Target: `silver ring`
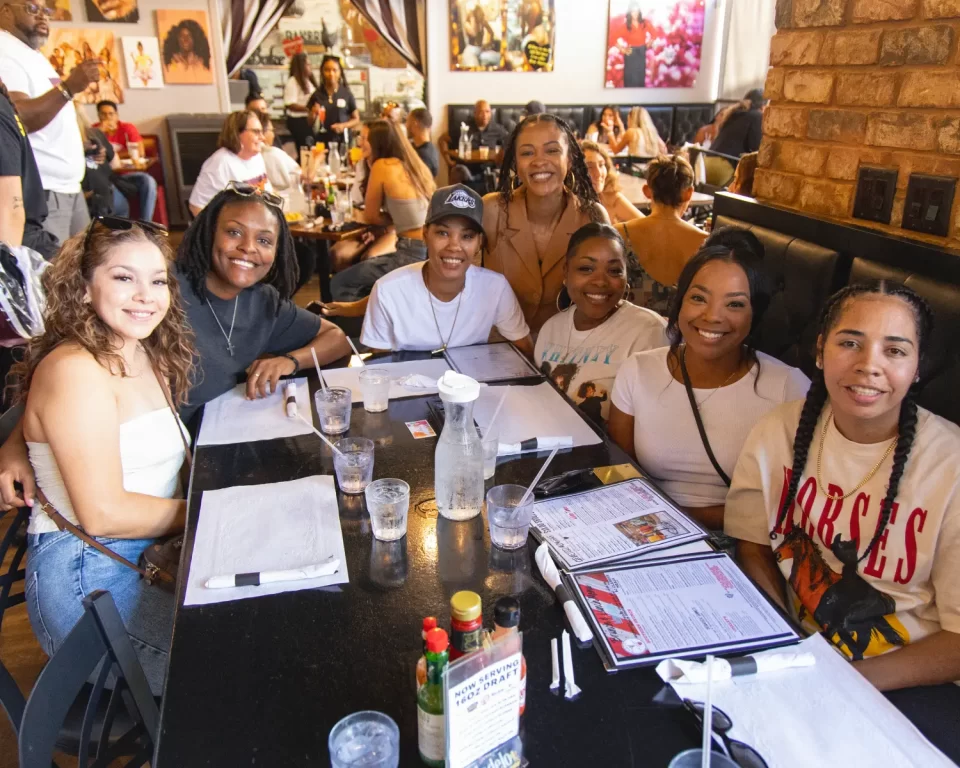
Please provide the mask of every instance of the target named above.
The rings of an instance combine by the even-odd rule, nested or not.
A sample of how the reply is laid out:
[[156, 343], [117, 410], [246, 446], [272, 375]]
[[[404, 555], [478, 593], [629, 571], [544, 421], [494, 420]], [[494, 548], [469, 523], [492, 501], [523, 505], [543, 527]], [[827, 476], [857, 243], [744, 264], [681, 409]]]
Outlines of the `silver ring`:
[[260, 372], [256, 372], [253, 374], [253, 378], [256, 378], [260, 376], [261, 375]]

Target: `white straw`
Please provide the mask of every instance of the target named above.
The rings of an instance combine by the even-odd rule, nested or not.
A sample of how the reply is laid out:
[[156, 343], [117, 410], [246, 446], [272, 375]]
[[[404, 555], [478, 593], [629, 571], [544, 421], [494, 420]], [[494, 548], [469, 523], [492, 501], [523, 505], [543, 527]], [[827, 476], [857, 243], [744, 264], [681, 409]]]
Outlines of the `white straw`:
[[361, 367], [366, 366], [352, 340], [348, 335], [347, 340], [350, 346], [353, 351], [359, 362]]
[[341, 451], [321, 432], [317, 429], [301, 415], [298, 412], [297, 416], [318, 436], [338, 455], [343, 455]]
[[714, 655], [707, 655], [706, 660], [706, 673], [707, 677], [706, 690], [706, 699], [704, 704], [703, 723], [702, 755], [701, 768], [709, 768], [710, 764], [712, 747], [712, 674]]
[[505, 388], [485, 431], [485, 434], [493, 434], [492, 429], [505, 401], [509, 388], [509, 386]]
[[533, 493], [533, 489], [539, 481], [559, 450], [558, 448], [555, 448], [548, 457], [535, 477], [527, 489], [517, 506], [520, 507], [524, 505], [528, 499]]
[[326, 393], [326, 387], [324, 379], [319, 364], [315, 349], [311, 345], [311, 352], [312, 356], [319, 379], [322, 391]]

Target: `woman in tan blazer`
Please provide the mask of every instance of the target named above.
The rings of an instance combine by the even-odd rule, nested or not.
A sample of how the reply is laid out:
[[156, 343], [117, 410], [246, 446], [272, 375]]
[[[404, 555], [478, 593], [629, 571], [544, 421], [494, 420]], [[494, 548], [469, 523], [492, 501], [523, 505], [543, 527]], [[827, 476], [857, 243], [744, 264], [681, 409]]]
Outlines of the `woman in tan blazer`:
[[582, 152], [572, 132], [565, 122], [550, 114], [529, 115], [515, 129], [505, 147], [498, 191], [485, 196], [483, 221], [486, 243], [483, 266], [503, 274], [513, 288], [532, 332], [536, 334], [545, 321], [558, 312], [557, 301], [563, 282], [563, 264], [570, 236], [585, 224], [591, 222], [609, 223], [608, 216], [600, 204], [585, 165]]

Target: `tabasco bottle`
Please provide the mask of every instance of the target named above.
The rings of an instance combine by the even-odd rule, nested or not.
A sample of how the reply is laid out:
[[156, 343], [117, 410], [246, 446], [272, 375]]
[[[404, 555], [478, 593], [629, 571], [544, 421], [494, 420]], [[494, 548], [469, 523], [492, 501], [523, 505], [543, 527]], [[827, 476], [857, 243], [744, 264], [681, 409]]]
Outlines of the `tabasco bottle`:
[[416, 672], [417, 690], [419, 691], [426, 681], [427, 670], [426, 665], [426, 639], [429, 631], [437, 627], [437, 618], [431, 616], [423, 618], [422, 627], [422, 638], [423, 654], [418, 661], [416, 668]]
[[426, 650], [427, 678], [425, 684], [418, 690], [418, 743], [421, 759], [425, 764], [434, 768], [444, 768], [446, 743], [445, 736], [443, 681], [443, 671], [448, 662], [448, 638], [446, 630], [435, 628], [427, 631]]
[[[497, 600], [494, 606], [494, 627], [493, 636], [494, 640], [509, 634], [519, 632], [520, 612], [519, 601], [513, 597], [504, 597]], [[525, 657], [521, 655], [520, 690], [519, 714], [524, 714], [525, 708], [526, 686], [526, 666]]]

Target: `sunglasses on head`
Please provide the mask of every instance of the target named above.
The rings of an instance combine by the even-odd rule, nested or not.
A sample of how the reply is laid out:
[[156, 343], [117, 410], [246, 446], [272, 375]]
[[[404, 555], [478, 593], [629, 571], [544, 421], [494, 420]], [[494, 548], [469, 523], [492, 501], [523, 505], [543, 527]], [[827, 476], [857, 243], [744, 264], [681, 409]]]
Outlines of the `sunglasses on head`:
[[[720, 708], [712, 707], [712, 731], [719, 736], [727, 756], [731, 758], [740, 768], [768, 768], [768, 765], [762, 756], [751, 746], [741, 741], [729, 738], [728, 733], [733, 727], [732, 719]], [[704, 704], [690, 699], [683, 699], [683, 707], [696, 718], [702, 732], [704, 713]]]
[[243, 182], [231, 181], [225, 186], [225, 191], [230, 191], [244, 197], [259, 197], [266, 204], [282, 211], [284, 201], [279, 195], [263, 190], [256, 186]]
[[93, 231], [98, 224], [113, 232], [128, 231], [137, 226], [149, 235], [159, 238], [166, 238], [169, 233], [165, 227], [156, 223], [108, 215], [93, 216], [87, 229], [83, 245], [83, 252], [87, 250]]

